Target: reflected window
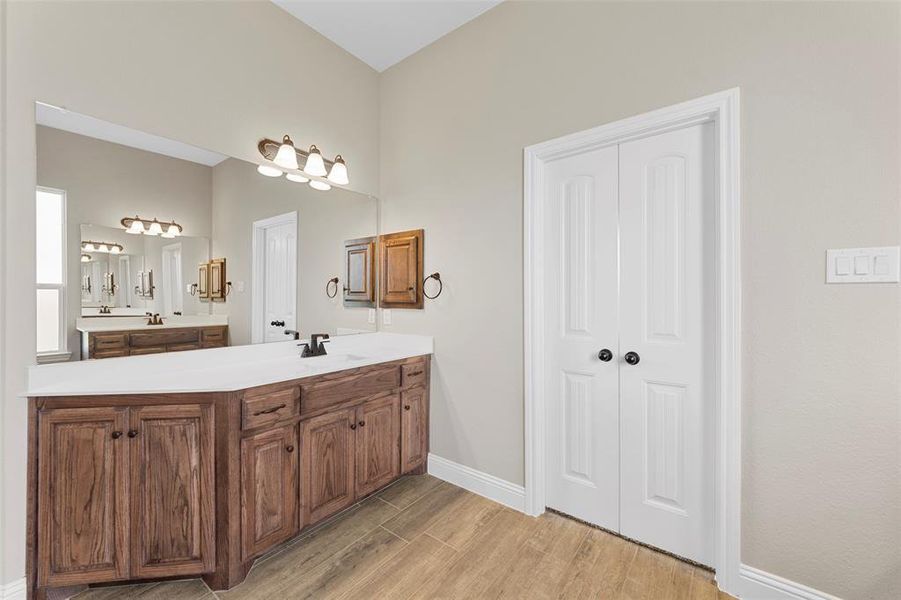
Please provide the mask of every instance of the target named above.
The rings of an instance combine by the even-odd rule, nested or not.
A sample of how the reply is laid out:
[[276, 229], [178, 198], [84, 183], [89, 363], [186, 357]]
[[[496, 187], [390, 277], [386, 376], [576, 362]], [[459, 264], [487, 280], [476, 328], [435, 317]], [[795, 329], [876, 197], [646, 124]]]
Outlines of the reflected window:
[[36, 335], [38, 362], [45, 362], [68, 359], [66, 332], [66, 257], [65, 253], [66, 203], [65, 191], [46, 188], [37, 188], [36, 197]]

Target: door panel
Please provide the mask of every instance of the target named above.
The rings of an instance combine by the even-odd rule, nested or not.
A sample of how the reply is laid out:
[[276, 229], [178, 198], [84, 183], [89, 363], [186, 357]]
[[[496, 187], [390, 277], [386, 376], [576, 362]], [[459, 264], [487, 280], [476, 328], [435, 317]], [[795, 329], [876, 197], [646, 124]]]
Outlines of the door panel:
[[263, 247], [264, 254], [263, 263], [263, 296], [264, 316], [263, 329], [265, 342], [285, 341], [284, 329], [296, 330], [296, 278], [297, 260], [296, 256], [297, 230], [296, 221], [266, 227], [263, 231], [264, 240]]
[[129, 511], [128, 444], [124, 433], [128, 426], [125, 408], [80, 408], [48, 410], [39, 415], [38, 531], [40, 554], [38, 558], [38, 585], [62, 586], [122, 579], [128, 576], [128, 533]]
[[356, 427], [356, 409], [349, 409], [316, 417], [304, 423], [302, 436], [303, 450], [303, 471], [304, 525], [316, 522], [352, 504], [355, 498], [354, 483], [354, 440]]
[[215, 510], [213, 420], [212, 407], [205, 405], [140, 406], [131, 409], [129, 437], [132, 444], [131, 465], [131, 483], [133, 495], [132, 544], [132, 577], [137, 578], [205, 573], [215, 568]]
[[254, 557], [293, 535], [298, 529], [297, 503], [299, 495], [298, 484], [298, 459], [299, 453], [296, 427], [292, 425], [266, 431], [241, 441], [241, 470], [242, 544], [244, 561]]
[[598, 357], [600, 349], [609, 349], [614, 356], [618, 354], [617, 247], [617, 149], [612, 147], [558, 160], [548, 166], [546, 189], [547, 204], [545, 237], [546, 321], [544, 334], [546, 350], [547, 446], [546, 450], [547, 506], [615, 531], [618, 527], [619, 431], [617, 361], [603, 362]]
[[426, 392], [425, 388], [415, 388], [402, 392], [401, 401], [402, 408], [401, 417], [401, 473], [408, 473], [423, 464], [427, 457], [428, 447], [428, 405]]
[[623, 534], [704, 564], [712, 564], [713, 471], [712, 404], [708, 397], [712, 392], [713, 367], [705, 357], [712, 356], [714, 256], [713, 124], [703, 124], [620, 145], [621, 309], [621, 352], [636, 352], [641, 359], [635, 365], [620, 362], [622, 426], [622, 497], [621, 530]]
[[356, 497], [361, 497], [379, 488], [398, 477], [400, 472], [400, 394], [395, 394], [387, 397], [368, 401], [357, 409], [356, 468]]

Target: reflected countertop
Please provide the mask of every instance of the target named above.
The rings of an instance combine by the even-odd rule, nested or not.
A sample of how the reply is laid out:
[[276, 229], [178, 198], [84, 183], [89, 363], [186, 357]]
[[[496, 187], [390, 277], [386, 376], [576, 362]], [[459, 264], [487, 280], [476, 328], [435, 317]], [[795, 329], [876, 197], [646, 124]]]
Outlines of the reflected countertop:
[[301, 358], [297, 342], [293, 341], [106, 359], [31, 366], [28, 373], [28, 396], [55, 396], [214, 392], [232, 391], [429, 354], [433, 353], [433, 339], [429, 336], [377, 332], [333, 337], [328, 346], [328, 356]]
[[228, 315], [185, 315], [179, 316], [163, 317], [164, 325], [147, 325], [148, 318], [144, 316], [136, 317], [118, 317], [103, 318], [93, 317], [76, 319], [76, 330], [90, 333], [112, 331], [154, 330], [190, 327], [222, 326], [228, 324]]

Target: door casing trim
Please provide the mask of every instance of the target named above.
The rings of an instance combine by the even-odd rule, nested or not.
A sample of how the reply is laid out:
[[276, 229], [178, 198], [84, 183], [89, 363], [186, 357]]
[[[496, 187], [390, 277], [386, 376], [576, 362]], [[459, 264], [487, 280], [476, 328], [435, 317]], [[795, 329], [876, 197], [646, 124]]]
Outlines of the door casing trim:
[[[293, 223], [297, 229], [299, 219], [297, 210], [253, 222], [252, 255], [251, 324], [251, 343], [255, 344], [264, 342], [264, 332], [263, 321], [265, 306], [261, 295], [263, 291], [264, 279], [264, 239], [263, 234], [266, 229], [273, 226]], [[299, 320], [297, 309], [298, 298], [295, 292], [295, 320]], [[295, 264], [295, 286], [297, 282], [297, 264]], [[295, 246], [298, 242], [299, 235], [295, 234]], [[295, 250], [296, 260], [298, 255]]]
[[527, 514], [536, 516], [544, 512], [546, 493], [545, 466], [545, 414], [543, 349], [544, 345], [544, 285], [542, 232], [545, 224], [543, 188], [545, 166], [549, 161], [705, 122], [715, 123], [715, 150], [716, 264], [715, 268], [716, 324], [715, 377], [714, 567], [719, 588], [729, 593], [736, 593], [740, 586], [741, 454], [741, 343], [740, 168], [740, 89], [727, 90], [530, 146], [524, 149], [523, 179], [524, 293], [524, 369], [525, 507]]

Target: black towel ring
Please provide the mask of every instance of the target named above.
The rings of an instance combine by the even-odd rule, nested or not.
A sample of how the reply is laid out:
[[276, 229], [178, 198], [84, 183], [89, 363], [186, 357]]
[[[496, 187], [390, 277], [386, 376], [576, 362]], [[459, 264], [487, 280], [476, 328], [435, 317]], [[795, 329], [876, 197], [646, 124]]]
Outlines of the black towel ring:
[[[329, 298], [335, 298], [337, 294], [338, 290], [338, 286], [339, 278], [336, 276], [329, 280], [326, 285], [326, 293]], [[330, 294], [330, 286], [334, 283], [334, 292]]]
[[[423, 294], [426, 298], [430, 299], [434, 299], [438, 298], [441, 294], [443, 290], [443, 283], [438, 272], [428, 275], [423, 281]], [[436, 294], [433, 296], [428, 295], [425, 291], [425, 284], [429, 279], [433, 279], [437, 281], [439, 285], [439, 288]]]

